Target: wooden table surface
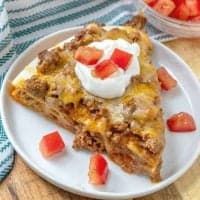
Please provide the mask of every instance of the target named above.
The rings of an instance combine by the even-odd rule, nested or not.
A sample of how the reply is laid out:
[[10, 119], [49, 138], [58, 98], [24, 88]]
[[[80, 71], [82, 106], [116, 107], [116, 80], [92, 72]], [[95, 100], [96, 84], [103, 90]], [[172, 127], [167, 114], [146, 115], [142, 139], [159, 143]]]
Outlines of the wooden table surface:
[[[8, 177], [0, 184], [0, 200], [91, 200], [91, 199], [78, 196], [64, 191], [48, 183], [35, 174], [22, 160], [17, 154], [16, 156], [15, 164], [12, 171]], [[168, 187], [158, 192], [148, 196], [137, 199], [140, 200], [200, 200], [200, 157], [190, 170], [176, 182]], [[166, 45], [172, 49], [178, 54], [189, 64], [196, 75], [200, 78], [200, 40], [194, 40], [180, 39], [175, 41], [166, 43]]]

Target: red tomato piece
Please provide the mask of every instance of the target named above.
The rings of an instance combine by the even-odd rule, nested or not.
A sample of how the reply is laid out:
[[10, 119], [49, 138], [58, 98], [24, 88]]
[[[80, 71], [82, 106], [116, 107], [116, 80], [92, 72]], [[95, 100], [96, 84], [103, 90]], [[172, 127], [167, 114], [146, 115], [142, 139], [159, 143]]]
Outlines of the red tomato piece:
[[99, 49], [97, 49], [93, 47], [86, 46], [82, 46], [78, 48], [75, 53], [75, 59], [80, 62], [87, 65], [93, 65], [97, 63], [98, 61], [102, 56], [103, 55], [103, 51]]
[[190, 12], [190, 16], [192, 17], [196, 16], [200, 14], [200, 6], [199, 5], [200, 3], [198, 1], [200, 0], [185, 0], [186, 7], [188, 8]]
[[145, 3], [149, 4], [157, 0], [144, 0]]
[[188, 19], [190, 15], [190, 11], [189, 8], [184, 4], [186, 3], [183, 3], [178, 6], [177, 7], [171, 14], [170, 16], [174, 18], [182, 20], [186, 20]]
[[128, 68], [128, 65], [133, 56], [133, 55], [125, 51], [121, 50], [117, 48], [113, 51], [113, 52], [111, 56], [111, 60], [113, 60], [115, 64], [116, 64], [121, 68], [125, 70]]
[[185, 3], [185, 0], [174, 0], [174, 4], [175, 2], [176, 6], [179, 6], [180, 4]]
[[53, 155], [58, 153], [64, 150], [65, 146], [65, 145], [58, 131], [54, 131], [54, 132], [48, 134], [42, 137], [42, 140], [41, 140], [39, 145], [40, 149], [41, 152], [43, 156], [47, 158], [53, 156]]
[[195, 16], [197, 17], [192, 17], [190, 20], [193, 22], [200, 22], [200, 16]]
[[174, 0], [158, 0], [153, 7], [153, 9], [154, 9], [161, 14], [166, 15], [164, 16], [169, 16], [175, 8], [176, 6], [174, 2], [172, 1]]
[[158, 0], [145, 0], [143, 1], [149, 5], [149, 6], [153, 6], [157, 1]]
[[196, 130], [196, 127], [195, 122], [193, 118], [190, 114], [184, 112], [180, 112], [180, 113], [175, 114], [170, 117], [167, 121], [167, 124], [170, 131], [177, 132], [187, 132]]
[[104, 79], [112, 74], [118, 70], [118, 66], [110, 59], [106, 59], [108, 60], [104, 60], [95, 67], [94, 71], [94, 75], [102, 79]]
[[92, 184], [97, 185], [101, 185], [106, 183], [108, 175], [109, 169], [108, 171], [108, 166], [107, 162], [104, 157], [100, 154], [98, 153], [94, 153], [91, 157], [89, 167], [89, 172], [88, 174], [89, 178], [89, 182]]
[[177, 82], [168, 72], [164, 67], [160, 67], [157, 71], [157, 73], [158, 79], [161, 85], [161, 88], [165, 90], [169, 90], [175, 87], [176, 87], [177, 83]]

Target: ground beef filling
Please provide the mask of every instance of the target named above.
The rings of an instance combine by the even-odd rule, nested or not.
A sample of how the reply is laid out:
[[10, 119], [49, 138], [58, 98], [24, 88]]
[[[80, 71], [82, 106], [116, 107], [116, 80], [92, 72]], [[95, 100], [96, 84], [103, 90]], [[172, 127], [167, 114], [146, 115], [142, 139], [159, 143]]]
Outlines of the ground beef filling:
[[48, 83], [44, 80], [37, 79], [39, 78], [35, 75], [30, 78], [31, 79], [26, 80], [25, 85], [27, 91], [34, 96], [40, 98], [40, 99], [44, 99], [48, 91], [49, 87]]

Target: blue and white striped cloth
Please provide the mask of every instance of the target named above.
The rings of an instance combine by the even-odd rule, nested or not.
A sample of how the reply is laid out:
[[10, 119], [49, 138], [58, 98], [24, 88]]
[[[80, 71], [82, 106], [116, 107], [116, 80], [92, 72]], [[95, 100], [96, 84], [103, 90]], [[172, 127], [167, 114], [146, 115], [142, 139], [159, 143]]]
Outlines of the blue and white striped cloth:
[[[44, 36], [55, 31], [69, 27], [84, 24], [91, 21], [99, 21], [109, 25], [115, 25], [120, 24], [130, 19], [135, 11], [136, 11], [134, 5], [135, 0], [28, 0], [0, 0], [0, 85], [4, 76], [4, 75], [15, 58], [21, 53], [30, 45], [35, 41]], [[12, 167], [14, 156], [14, 152], [10, 143], [7, 139], [0, 121], [0, 181], [6, 176]], [[156, 30], [148, 24], [148, 30], [151, 36], [160, 40], [165, 40], [169, 39], [169, 36]]]

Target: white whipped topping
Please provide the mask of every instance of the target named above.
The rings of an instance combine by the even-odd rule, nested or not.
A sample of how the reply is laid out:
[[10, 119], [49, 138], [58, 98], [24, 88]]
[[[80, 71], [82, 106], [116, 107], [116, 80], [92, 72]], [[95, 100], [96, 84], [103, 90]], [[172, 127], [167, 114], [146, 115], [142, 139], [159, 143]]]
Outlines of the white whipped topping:
[[130, 62], [127, 70], [122, 70], [124, 69], [119, 68], [117, 72], [114, 73], [110, 76], [104, 79], [101, 79], [97, 77], [94, 77], [91, 72], [95, 68], [92, 66], [87, 66], [77, 61], [76, 63], [75, 70], [77, 76], [81, 82], [82, 86], [90, 93], [96, 96], [103, 98], [109, 99], [119, 97], [123, 95], [133, 76], [140, 74], [140, 68], [139, 64], [138, 57], [140, 53], [140, 48], [138, 44], [136, 43], [131, 44], [128, 42], [122, 39], [114, 40], [108, 40], [110, 39], [92, 43], [88, 46], [94, 47], [98, 49], [100, 49], [104, 52], [102, 57], [98, 62], [98, 63], [106, 59], [110, 58], [115, 48], [117, 48], [125, 51], [131, 54], [133, 54], [133, 58]]

